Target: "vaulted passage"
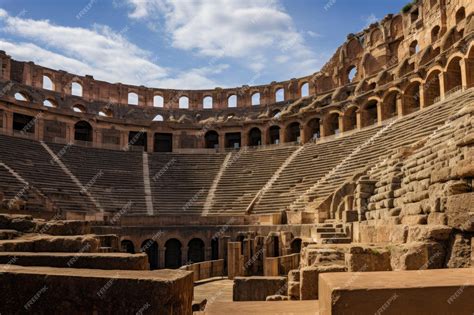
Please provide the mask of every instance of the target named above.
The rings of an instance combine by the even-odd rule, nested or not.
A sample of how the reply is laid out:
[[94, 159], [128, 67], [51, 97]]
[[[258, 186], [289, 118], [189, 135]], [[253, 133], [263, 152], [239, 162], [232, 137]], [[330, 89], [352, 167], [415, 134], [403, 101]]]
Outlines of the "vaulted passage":
[[121, 247], [122, 251], [132, 254], [136, 253], [135, 252], [134, 246], [132, 241], [128, 240], [125, 240], [121, 241]]
[[462, 87], [462, 79], [461, 68], [460, 64], [461, 58], [453, 58], [449, 64], [447, 68], [446, 74], [445, 77], [445, 91], [448, 95], [448, 93], [453, 91]]
[[418, 82], [413, 82], [406, 88], [403, 97], [403, 102], [402, 100], [403, 108], [403, 114], [406, 115], [419, 110], [420, 108], [420, 83]]
[[424, 86], [425, 100], [425, 106], [429, 106], [439, 101], [440, 93], [440, 83], [439, 79], [440, 71], [436, 70], [432, 72], [431, 72], [429, 76], [427, 78]]
[[175, 269], [180, 267], [181, 265], [182, 254], [181, 249], [182, 245], [180, 241], [176, 239], [169, 239], [165, 244], [165, 268]]
[[75, 134], [74, 139], [78, 141], [92, 142], [93, 138], [92, 129], [91, 125], [88, 122], [84, 121], [79, 121], [79, 122], [75, 124]]
[[385, 98], [382, 105], [382, 120], [384, 120], [392, 118], [396, 116], [397, 116], [397, 100], [400, 96], [399, 92], [395, 91], [393, 91], [388, 94]]
[[339, 134], [339, 114], [337, 113], [331, 113], [326, 116], [324, 120], [324, 126], [325, 136], [336, 135], [334, 134]]
[[188, 242], [188, 264], [193, 263], [201, 262], [205, 260], [205, 247], [204, 243], [201, 239], [195, 238]]
[[150, 239], [148, 239], [143, 242], [141, 246], [141, 251], [146, 253], [148, 257], [151, 271], [152, 270], [158, 269], [159, 255], [158, 245], [157, 242]]
[[304, 141], [306, 142], [320, 138], [320, 120], [319, 118], [316, 118], [312, 119], [306, 124], [305, 129], [305, 137]]
[[208, 148], [218, 148], [219, 144], [219, 136], [217, 132], [212, 130], [210, 131], [208, 131], [205, 135], [205, 147]]
[[298, 122], [294, 122], [289, 125], [288, 126], [286, 130], [286, 142], [296, 142], [300, 140], [300, 125]]
[[228, 148], [240, 148], [241, 146], [241, 133], [239, 132], [234, 132], [232, 133], [226, 133], [225, 136], [225, 147]]
[[261, 132], [259, 128], [253, 128], [249, 131], [248, 138], [248, 145], [251, 146], [258, 146], [262, 144], [261, 133]]
[[344, 123], [344, 130], [347, 131], [353, 130], [357, 128], [357, 113], [358, 107], [353, 106], [349, 108], [348, 108], [344, 114], [343, 125]]
[[377, 123], [377, 101], [373, 100], [367, 103], [363, 108], [361, 112], [361, 125], [362, 127], [366, 127]]
[[271, 126], [269, 129], [268, 134], [269, 144], [276, 144], [280, 143], [280, 127], [278, 126]]

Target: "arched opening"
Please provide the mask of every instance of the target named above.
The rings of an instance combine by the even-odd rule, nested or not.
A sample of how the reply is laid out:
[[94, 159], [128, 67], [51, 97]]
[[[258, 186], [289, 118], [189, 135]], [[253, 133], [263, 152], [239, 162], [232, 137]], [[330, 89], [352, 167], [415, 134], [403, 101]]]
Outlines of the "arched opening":
[[22, 133], [34, 133], [35, 131], [35, 125], [36, 119], [32, 116], [25, 115], [16, 113], [14, 113], [13, 116], [13, 130], [18, 131]]
[[54, 108], [58, 106], [56, 104], [53, 100], [47, 99], [43, 101], [43, 106], [48, 107]]
[[410, 15], [411, 23], [413, 23], [417, 21], [419, 17], [419, 9], [417, 8], [411, 12]]
[[147, 254], [150, 267], [150, 270], [153, 270], [158, 269], [159, 265], [159, 254], [158, 245], [156, 241], [149, 239], [145, 241], [144, 241], [141, 246], [141, 251], [146, 253]]
[[211, 260], [218, 260], [219, 258], [219, 242], [218, 238], [212, 238], [211, 243]]
[[134, 254], [135, 252], [134, 245], [132, 241], [128, 240], [122, 240], [121, 243], [121, 248], [122, 252], [125, 252], [130, 254]]
[[80, 121], [75, 124], [74, 128], [75, 132], [74, 139], [77, 141], [93, 142], [93, 134], [92, 127], [88, 122], [84, 121]]
[[52, 80], [49, 76], [45, 75], [43, 75], [43, 80], [42, 85], [43, 89], [54, 91], [54, 84]]
[[281, 115], [281, 111], [278, 109], [277, 109], [273, 111], [271, 115], [273, 117], [271, 118], [279, 119]]
[[147, 151], [147, 133], [143, 131], [130, 131], [129, 133], [128, 146], [131, 148], [136, 148], [141, 151]]
[[402, 102], [403, 110], [403, 114], [406, 115], [419, 110], [421, 106], [420, 99], [420, 86], [421, 84], [419, 82], [415, 81], [410, 84], [405, 90], [403, 94], [403, 104]]
[[133, 92], [129, 92], [131, 93], [128, 93], [128, 104], [131, 105], [138, 105], [139, 99], [138, 94]]
[[306, 136], [305, 142], [311, 141], [312, 140], [316, 140], [320, 138], [320, 119], [318, 118], [314, 118], [310, 120], [309, 120], [305, 127], [305, 138]]
[[164, 100], [163, 96], [159, 95], [155, 95], [153, 99], [153, 106], [156, 107], [160, 107], [160, 108], [164, 107]]
[[292, 240], [291, 245], [291, 250], [292, 254], [296, 254], [301, 252], [301, 250], [302, 240], [300, 238], [296, 238]]
[[285, 96], [284, 89], [282, 88], [278, 88], [275, 92], [275, 102], [281, 102], [285, 100]]
[[252, 95], [251, 99], [252, 103], [253, 106], [260, 105], [260, 93], [257, 92], [257, 93], [252, 94]]
[[419, 48], [418, 41], [416, 41], [416, 40], [412, 42], [409, 47], [409, 52], [410, 56], [412, 56], [418, 53], [419, 52]]
[[83, 95], [83, 88], [81, 84], [77, 82], [72, 82], [71, 87], [71, 93], [73, 96], [77, 96], [82, 97]]
[[189, 107], [189, 98], [186, 96], [181, 96], [179, 99], [179, 108], [182, 109], [188, 109]]
[[268, 252], [267, 253], [269, 257], [276, 257], [280, 256], [280, 239], [278, 236], [272, 235], [274, 236], [269, 236], [268, 240], [269, 240]]
[[112, 117], [113, 115], [112, 111], [109, 109], [104, 109], [100, 111], [99, 112], [99, 116], [104, 117]]
[[169, 133], [155, 133], [154, 136], [154, 152], [172, 152], [173, 144], [173, 134]]
[[199, 238], [195, 238], [191, 240], [190, 240], [188, 244], [188, 264], [190, 264], [204, 261], [205, 259], [205, 246], [204, 242], [200, 239]]
[[72, 108], [74, 112], [79, 113], [84, 113], [86, 112], [85, 108], [81, 105], [74, 105], [73, 108]]
[[205, 147], [208, 148], [212, 148], [212, 149], [220, 147], [219, 146], [219, 136], [217, 132], [212, 130], [210, 131], [208, 131], [205, 135]]
[[269, 129], [268, 140], [269, 138], [269, 144], [279, 144], [280, 142], [280, 127], [278, 126], [271, 126]]
[[181, 250], [182, 246], [181, 242], [179, 240], [172, 238], [174, 239], [169, 239], [165, 244], [165, 268], [174, 269], [176, 269], [180, 267], [182, 262], [182, 254]]
[[347, 81], [349, 82], [353, 82], [354, 78], [355, 79], [357, 73], [357, 69], [356, 66], [352, 66], [350, 67], [349, 67], [347, 75]]
[[462, 81], [461, 64], [460, 66], [461, 59], [460, 57], [456, 57], [451, 60], [447, 67], [445, 79], [445, 93], [448, 94], [452, 91], [456, 90], [462, 87]]
[[241, 147], [241, 133], [239, 132], [234, 132], [230, 133], [226, 133], [225, 136], [225, 147], [228, 148], [232, 148], [237, 149]]
[[377, 123], [378, 121], [377, 108], [378, 102], [375, 100], [371, 100], [362, 108], [361, 115], [361, 125], [362, 127], [366, 127]]
[[456, 20], [456, 24], [460, 24], [466, 17], [465, 13], [465, 9], [466, 8], [462, 7], [456, 12], [455, 18]]
[[286, 129], [286, 142], [299, 142], [300, 140], [300, 123], [298, 122], [294, 122], [290, 124], [289, 124]]
[[324, 128], [325, 136], [336, 135], [338, 135], [340, 131], [339, 128], [339, 114], [337, 113], [330, 113], [325, 117], [324, 122]]
[[229, 108], [233, 108], [237, 107], [237, 96], [235, 95], [230, 95], [227, 100], [227, 103]]
[[350, 106], [345, 112], [343, 118], [343, 122], [344, 130], [347, 131], [353, 130], [357, 128], [357, 113], [358, 107], [354, 106]]
[[260, 129], [256, 127], [250, 130], [248, 136], [248, 142], [249, 146], [258, 146], [262, 144], [261, 133]]
[[207, 96], [203, 98], [203, 108], [206, 109], [212, 109], [213, 107], [213, 98], [211, 96]]
[[429, 106], [439, 101], [440, 93], [440, 85], [439, 76], [441, 72], [438, 70], [433, 70], [428, 76], [424, 85], [425, 106]]
[[15, 92], [14, 98], [19, 101], [25, 101], [25, 102], [29, 100], [29, 99], [26, 95], [26, 94], [18, 92], [16, 94]]
[[439, 38], [440, 26], [439, 27], [438, 25], [434, 27], [431, 31], [431, 43], [435, 43]]
[[388, 94], [387, 95], [383, 101], [382, 106], [382, 120], [390, 119], [391, 118], [397, 116], [398, 112], [397, 107], [397, 100], [400, 96], [400, 93], [397, 91], [393, 91]]
[[300, 91], [301, 97], [305, 97], [309, 96], [309, 83], [305, 82], [301, 87]]
[[164, 121], [164, 117], [162, 115], [158, 114], [154, 117], [153, 121], [156, 122], [162, 122]]

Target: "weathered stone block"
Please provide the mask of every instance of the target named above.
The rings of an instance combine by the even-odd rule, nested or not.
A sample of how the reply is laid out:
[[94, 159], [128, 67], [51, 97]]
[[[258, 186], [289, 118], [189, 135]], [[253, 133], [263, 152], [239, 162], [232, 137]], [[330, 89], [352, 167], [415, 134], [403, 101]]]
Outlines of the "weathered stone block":
[[447, 197], [446, 212], [448, 220], [448, 225], [455, 228], [466, 231], [474, 232], [474, 193], [468, 193], [462, 194]]
[[286, 277], [268, 277], [254, 276], [252, 277], [235, 277], [234, 281], [233, 290], [233, 301], [265, 301], [268, 296], [277, 295], [281, 295], [288, 292], [287, 280]]
[[345, 258], [346, 264], [348, 271], [353, 272], [359, 271], [363, 272], [368, 271], [387, 271], [391, 270], [390, 261], [390, 252], [387, 248], [372, 246], [351, 246], [349, 253], [347, 253]]
[[447, 225], [447, 215], [444, 213], [437, 212], [433, 212], [429, 214], [428, 217], [427, 221], [428, 225]]
[[301, 269], [300, 282], [300, 300], [314, 300], [318, 299], [318, 295], [319, 275], [323, 273], [336, 272], [343, 272], [347, 271], [346, 267], [341, 265], [328, 265], [324, 266], [305, 267]]
[[435, 242], [413, 242], [415, 243], [410, 243], [398, 245], [391, 248], [391, 266], [393, 270], [412, 270], [431, 269], [442, 268], [444, 264], [446, 253], [444, 246], [442, 244]]
[[407, 225], [411, 225], [426, 224], [427, 222], [427, 215], [409, 215], [407, 216], [403, 216], [401, 220], [401, 223]]
[[432, 240], [441, 241], [449, 239], [449, 237], [453, 229], [451, 227], [442, 225], [419, 225], [415, 226], [409, 226], [408, 237], [407, 242], [415, 242], [419, 241]]
[[446, 264], [448, 268], [465, 268], [471, 266], [471, 245], [472, 247], [471, 240], [472, 235], [465, 233], [457, 233], [452, 236], [448, 245], [447, 262]]

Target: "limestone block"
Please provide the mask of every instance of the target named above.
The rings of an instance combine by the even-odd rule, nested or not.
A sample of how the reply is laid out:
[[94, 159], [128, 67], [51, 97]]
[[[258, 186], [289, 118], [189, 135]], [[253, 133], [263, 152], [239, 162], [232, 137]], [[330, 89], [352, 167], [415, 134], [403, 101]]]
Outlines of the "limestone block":
[[233, 301], [265, 301], [268, 296], [277, 295], [281, 295], [288, 292], [288, 290], [286, 277], [268, 277], [254, 276], [252, 277], [235, 277], [234, 281], [233, 290]]
[[446, 253], [446, 251], [443, 245], [437, 242], [433, 242], [415, 242], [398, 245], [391, 248], [391, 266], [393, 270], [410, 270], [433, 269], [442, 268], [444, 264]]
[[408, 236], [407, 242], [413, 242], [430, 240], [441, 241], [448, 240], [453, 229], [451, 227], [443, 225], [417, 225], [409, 227]]
[[465, 193], [467, 194], [462, 194], [450, 196], [447, 199], [446, 208], [446, 212], [448, 220], [448, 225], [455, 228], [465, 231], [474, 232], [474, 193]]
[[352, 272], [363, 271], [387, 271], [391, 270], [390, 261], [390, 252], [387, 248], [371, 246], [351, 246], [349, 253], [346, 254], [345, 258], [346, 264], [348, 271]]
[[390, 234], [390, 242], [395, 244], [400, 243], [406, 243], [408, 238], [408, 236], [409, 226], [403, 225], [396, 225], [392, 230]]
[[41, 224], [38, 224], [35, 232], [53, 235], [77, 235], [90, 234], [91, 230], [90, 223], [86, 221], [68, 220], [61, 221], [48, 221]]
[[401, 222], [402, 224], [411, 225], [426, 224], [427, 222], [427, 215], [407, 215], [409, 216], [404, 216], [402, 217]]
[[289, 296], [291, 300], [299, 300], [300, 298], [300, 282], [293, 281], [289, 281], [288, 284], [288, 296]]
[[444, 213], [437, 212], [433, 212], [429, 214], [428, 217], [427, 221], [428, 225], [447, 225], [447, 215]]
[[343, 272], [347, 271], [346, 267], [341, 265], [324, 265], [326, 266], [305, 267], [301, 269], [300, 280], [300, 300], [318, 300], [318, 295], [319, 275], [323, 273], [336, 272]]
[[448, 268], [464, 268], [469, 267], [474, 265], [471, 265], [472, 246], [471, 241], [471, 235], [464, 233], [457, 233], [453, 235], [448, 245], [447, 263], [446, 264]]
[[438, 170], [433, 170], [435, 171], [430, 172], [431, 176], [431, 182], [435, 183], [438, 182], [445, 182], [449, 180], [450, 178], [451, 170], [449, 167], [445, 167]]

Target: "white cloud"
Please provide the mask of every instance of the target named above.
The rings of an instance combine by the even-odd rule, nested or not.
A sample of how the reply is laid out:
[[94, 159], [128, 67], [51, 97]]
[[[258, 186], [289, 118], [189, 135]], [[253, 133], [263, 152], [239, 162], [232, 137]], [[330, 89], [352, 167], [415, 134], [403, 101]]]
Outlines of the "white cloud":
[[[158, 22], [159, 17], [164, 17], [166, 27], [172, 46], [179, 49], [195, 52], [202, 56], [217, 58], [232, 58], [256, 72], [267, 71], [284, 73], [290, 77], [296, 75], [304, 75], [314, 72], [321, 63], [307, 46], [304, 41], [304, 37], [296, 30], [292, 17], [285, 11], [278, 0], [147, 0], [128, 0], [132, 10], [128, 16], [133, 19], [154, 20]], [[286, 62], [275, 69], [273, 62], [276, 58], [282, 61], [282, 55], [286, 55]]]
[[188, 71], [194, 74], [191, 81], [185, 81], [190, 77], [179, 74], [173, 79], [173, 70], [162, 67], [153, 62], [152, 54], [131, 43], [119, 33], [115, 32], [106, 26], [96, 25], [91, 29], [76, 27], [68, 27], [55, 25], [46, 20], [34, 20], [11, 16], [4, 10], [0, 8], [0, 20], [1, 32], [5, 35], [11, 35], [22, 39], [21, 41], [8, 39], [0, 39], [0, 49], [4, 50], [14, 58], [22, 60], [30, 60], [47, 67], [64, 70], [81, 75], [90, 74], [98, 79], [113, 82], [121, 81], [124, 83], [162, 87], [162, 83], [173, 83], [177, 85], [167, 87], [180, 88], [191, 85], [196, 88], [212, 87], [217, 84], [204, 76], [206, 72], [193, 69]]

